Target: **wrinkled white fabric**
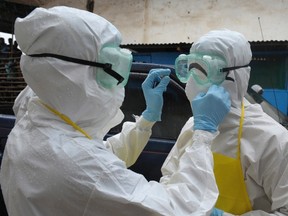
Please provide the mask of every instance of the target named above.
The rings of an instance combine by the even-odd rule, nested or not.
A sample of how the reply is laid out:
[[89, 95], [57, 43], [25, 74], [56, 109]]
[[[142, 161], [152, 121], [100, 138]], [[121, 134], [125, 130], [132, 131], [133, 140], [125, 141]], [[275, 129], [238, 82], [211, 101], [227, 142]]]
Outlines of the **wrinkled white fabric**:
[[32, 97], [36, 96], [35, 94], [29, 86], [26, 86], [19, 94], [16, 98], [14, 102], [13, 109], [14, 114], [16, 118], [15, 123], [16, 124], [25, 114], [27, 110], [27, 106], [29, 101]]
[[[279, 216], [288, 215], [288, 131], [277, 122], [265, 113], [258, 104], [251, 104], [244, 99], [245, 111], [243, 128], [243, 132], [241, 140], [241, 158], [247, 191], [254, 210], [243, 215], [247, 216], [254, 216], [275, 215]], [[213, 140], [212, 151], [236, 158], [239, 123], [241, 112], [241, 102], [247, 90], [250, 68], [243, 68], [230, 72], [230, 76], [234, 78], [236, 82], [226, 81], [221, 85], [231, 94], [232, 106], [230, 112], [219, 126], [219, 135]], [[205, 51], [216, 50], [220, 53], [223, 53], [230, 66], [238, 66], [244, 64], [248, 64], [251, 58], [251, 53], [249, 44], [241, 34], [227, 30], [212, 31], [193, 44], [191, 50]], [[179, 163], [174, 159], [182, 154], [183, 146], [187, 146], [186, 134], [193, 126], [193, 116], [187, 122], [183, 128], [175, 146], [173, 148], [162, 168], [163, 173], [167, 174], [175, 172], [175, 165]], [[187, 97], [191, 100], [202, 90], [190, 79], [187, 88], [186, 86]]]
[[[121, 39], [120, 34], [114, 26], [102, 18], [90, 12], [64, 7], [56, 7], [49, 9], [38, 8], [25, 18], [16, 20], [15, 29], [16, 38], [21, 49], [25, 53], [21, 59], [21, 68], [26, 81], [37, 96], [17, 101], [27, 108], [11, 132], [7, 142], [1, 167], [0, 178], [3, 195], [9, 215], [14, 216], [26, 215], [33, 216], [90, 216], [99, 215], [103, 216], [156, 215], [171, 216], [198, 215], [209, 215], [216, 201], [218, 193], [214, 177], [212, 172], [213, 166], [212, 157], [209, 144], [201, 143], [192, 146], [192, 137], [190, 137], [190, 145], [179, 159], [179, 165], [176, 173], [165, 177], [165, 183], [160, 183], [153, 181], [149, 182], [142, 176], [126, 168], [134, 163], [146, 144], [151, 134], [151, 128], [154, 123], [147, 121], [141, 117], [134, 123], [128, 122], [124, 123], [121, 133], [103, 142], [103, 137], [107, 130], [119, 122], [122, 118], [120, 107], [124, 97], [124, 89], [118, 88], [113, 90], [109, 90], [99, 87], [95, 79], [96, 68], [67, 62], [52, 58], [32, 58], [25, 54], [45, 53], [49, 52], [86, 60], [97, 61], [99, 49], [107, 44], [119, 46]], [[94, 139], [90, 140], [45, 107], [40, 100], [68, 117], [88, 133]], [[211, 142], [212, 139], [205, 138], [202, 142]]]

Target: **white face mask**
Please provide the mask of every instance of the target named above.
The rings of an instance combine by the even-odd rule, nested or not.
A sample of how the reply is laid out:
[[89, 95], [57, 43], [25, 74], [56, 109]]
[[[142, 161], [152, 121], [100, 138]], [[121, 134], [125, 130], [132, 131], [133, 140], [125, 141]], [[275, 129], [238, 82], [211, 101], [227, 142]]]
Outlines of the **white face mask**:
[[213, 84], [209, 83], [202, 85], [197, 84], [193, 78], [194, 77], [190, 77], [190, 78], [186, 84], [185, 91], [187, 97], [191, 105], [192, 100], [201, 92], [202, 92], [206, 93], [211, 85]]
[[[94, 137], [98, 137], [99, 139], [103, 139], [103, 138], [107, 133], [110, 129], [121, 123], [124, 117], [124, 115], [121, 110], [120, 108], [124, 100], [125, 95], [125, 91], [124, 87], [116, 87], [116, 88], [108, 90], [110, 95], [114, 96], [109, 100], [105, 106], [106, 109], [103, 112], [105, 113], [97, 113], [101, 116], [96, 118], [96, 122], [93, 122], [93, 118], [89, 120], [89, 126], [88, 128], [84, 128], [88, 134]], [[102, 123], [99, 125], [100, 121]]]
[[122, 87], [117, 87], [111, 91], [115, 91], [114, 95], [114, 106], [119, 107], [116, 114], [100, 129], [97, 132], [99, 137], [103, 137], [108, 133], [110, 129], [116, 126], [121, 123], [124, 118], [124, 115], [120, 108], [123, 102], [125, 95], [125, 89]]
[[102, 138], [108, 133], [110, 129], [116, 126], [121, 123], [124, 118], [124, 114], [123, 113], [119, 108], [115, 116], [106, 124], [99, 130], [97, 132], [98, 137], [101, 137]]
[[117, 87], [113, 89], [111, 89], [113, 96], [114, 94], [113, 100], [114, 98], [114, 105], [119, 108], [121, 107], [125, 97], [125, 88], [123, 87]]

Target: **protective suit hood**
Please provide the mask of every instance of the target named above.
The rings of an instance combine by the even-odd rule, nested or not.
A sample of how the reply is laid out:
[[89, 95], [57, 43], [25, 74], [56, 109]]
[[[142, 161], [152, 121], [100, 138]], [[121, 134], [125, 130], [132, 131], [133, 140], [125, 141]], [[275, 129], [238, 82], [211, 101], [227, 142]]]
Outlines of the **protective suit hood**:
[[98, 85], [95, 79], [98, 68], [65, 61], [50, 57], [29, 57], [28, 55], [34, 54], [51, 53], [90, 61], [97, 62], [101, 48], [106, 46], [119, 47], [121, 40], [121, 36], [118, 30], [109, 22], [103, 18], [93, 13], [63, 6], [59, 6], [48, 9], [37, 8], [26, 17], [22, 19], [18, 18], [15, 23], [15, 33], [16, 39], [23, 53], [20, 64], [22, 72], [26, 82], [40, 99], [43, 102], [59, 112], [66, 115], [74, 122], [84, 129], [92, 136], [96, 136], [102, 138], [109, 129], [122, 121], [123, 115], [119, 109], [122, 104], [124, 97], [124, 88], [118, 88], [110, 90], [104, 88]]
[[[217, 30], [211, 31], [202, 37], [191, 46], [190, 53], [194, 52], [218, 55], [223, 56], [227, 63], [227, 67], [241, 66], [249, 64], [252, 58], [252, 54], [249, 43], [242, 34], [234, 31], [223, 29], [225, 30]], [[235, 80], [233, 82], [229, 80], [225, 80], [221, 85], [229, 92], [231, 99], [231, 103], [232, 107], [239, 107], [248, 87], [248, 83], [250, 75], [251, 67], [245, 67], [230, 71], [228, 76]], [[199, 92], [207, 92], [208, 87], [198, 85], [191, 76], [187, 83], [186, 88], [186, 95], [191, 102]]]

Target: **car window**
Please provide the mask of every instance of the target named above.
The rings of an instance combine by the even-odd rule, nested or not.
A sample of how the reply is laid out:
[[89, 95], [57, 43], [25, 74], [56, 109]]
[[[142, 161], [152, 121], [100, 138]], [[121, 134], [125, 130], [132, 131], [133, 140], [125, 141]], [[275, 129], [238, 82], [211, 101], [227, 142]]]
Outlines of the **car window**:
[[[171, 76], [171, 80], [167, 87], [167, 91], [163, 95], [164, 99], [164, 103], [162, 113], [162, 121], [157, 123], [153, 126], [151, 138], [167, 139], [176, 140], [182, 128], [188, 119], [188, 118], [192, 116], [191, 106], [185, 95], [184, 87], [179, 84], [176, 80], [176, 76]], [[142, 90], [141, 85], [146, 78], [149, 71], [136, 72], [132, 70], [130, 74], [129, 80], [125, 89], [125, 98], [121, 109], [124, 113], [125, 117], [122, 123], [118, 126], [112, 129], [109, 133], [117, 133], [121, 131], [122, 126], [123, 122], [128, 121], [135, 121], [133, 115], [139, 115], [146, 109], [146, 104]]]

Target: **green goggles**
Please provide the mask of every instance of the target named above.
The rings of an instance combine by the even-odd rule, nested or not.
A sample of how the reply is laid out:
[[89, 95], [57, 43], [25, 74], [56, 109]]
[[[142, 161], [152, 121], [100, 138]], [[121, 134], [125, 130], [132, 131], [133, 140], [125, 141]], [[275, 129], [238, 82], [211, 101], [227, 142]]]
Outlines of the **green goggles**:
[[[109, 65], [109, 69], [110, 73], [108, 73], [106, 68], [101, 67], [100, 70], [97, 71], [96, 75], [96, 79], [99, 84], [106, 88], [112, 88], [118, 85], [123, 86], [127, 84], [132, 64], [132, 56], [131, 52], [127, 49], [122, 49], [118, 47], [105, 47], [100, 51], [99, 60], [100, 62], [104, 62]], [[118, 74], [115, 78], [115, 73]], [[110, 72], [114, 70], [114, 73]], [[119, 78], [120, 75], [123, 78]]]
[[201, 85], [205, 85], [209, 83], [219, 85], [225, 80], [230, 80], [234, 81], [233, 79], [227, 76], [229, 71], [250, 66], [248, 65], [232, 67], [227, 67], [227, 63], [226, 63], [225, 59], [220, 56], [214, 55], [209, 55], [196, 53], [192, 53], [188, 55], [181, 54], [177, 57], [175, 63], [175, 68], [176, 74], [179, 80], [184, 83], [187, 83], [191, 75], [197, 83]]
[[132, 63], [132, 55], [130, 51], [125, 49], [121, 49], [118, 47], [105, 47], [100, 51], [99, 62], [95, 62], [74, 58], [69, 57], [50, 53], [36, 54], [28, 55], [34, 57], [51, 57], [66, 61], [84, 65], [87, 65], [99, 68], [101, 70], [97, 70], [96, 76], [96, 80], [98, 84], [105, 88], [109, 89], [113, 88], [117, 86], [125, 86], [127, 83]]

